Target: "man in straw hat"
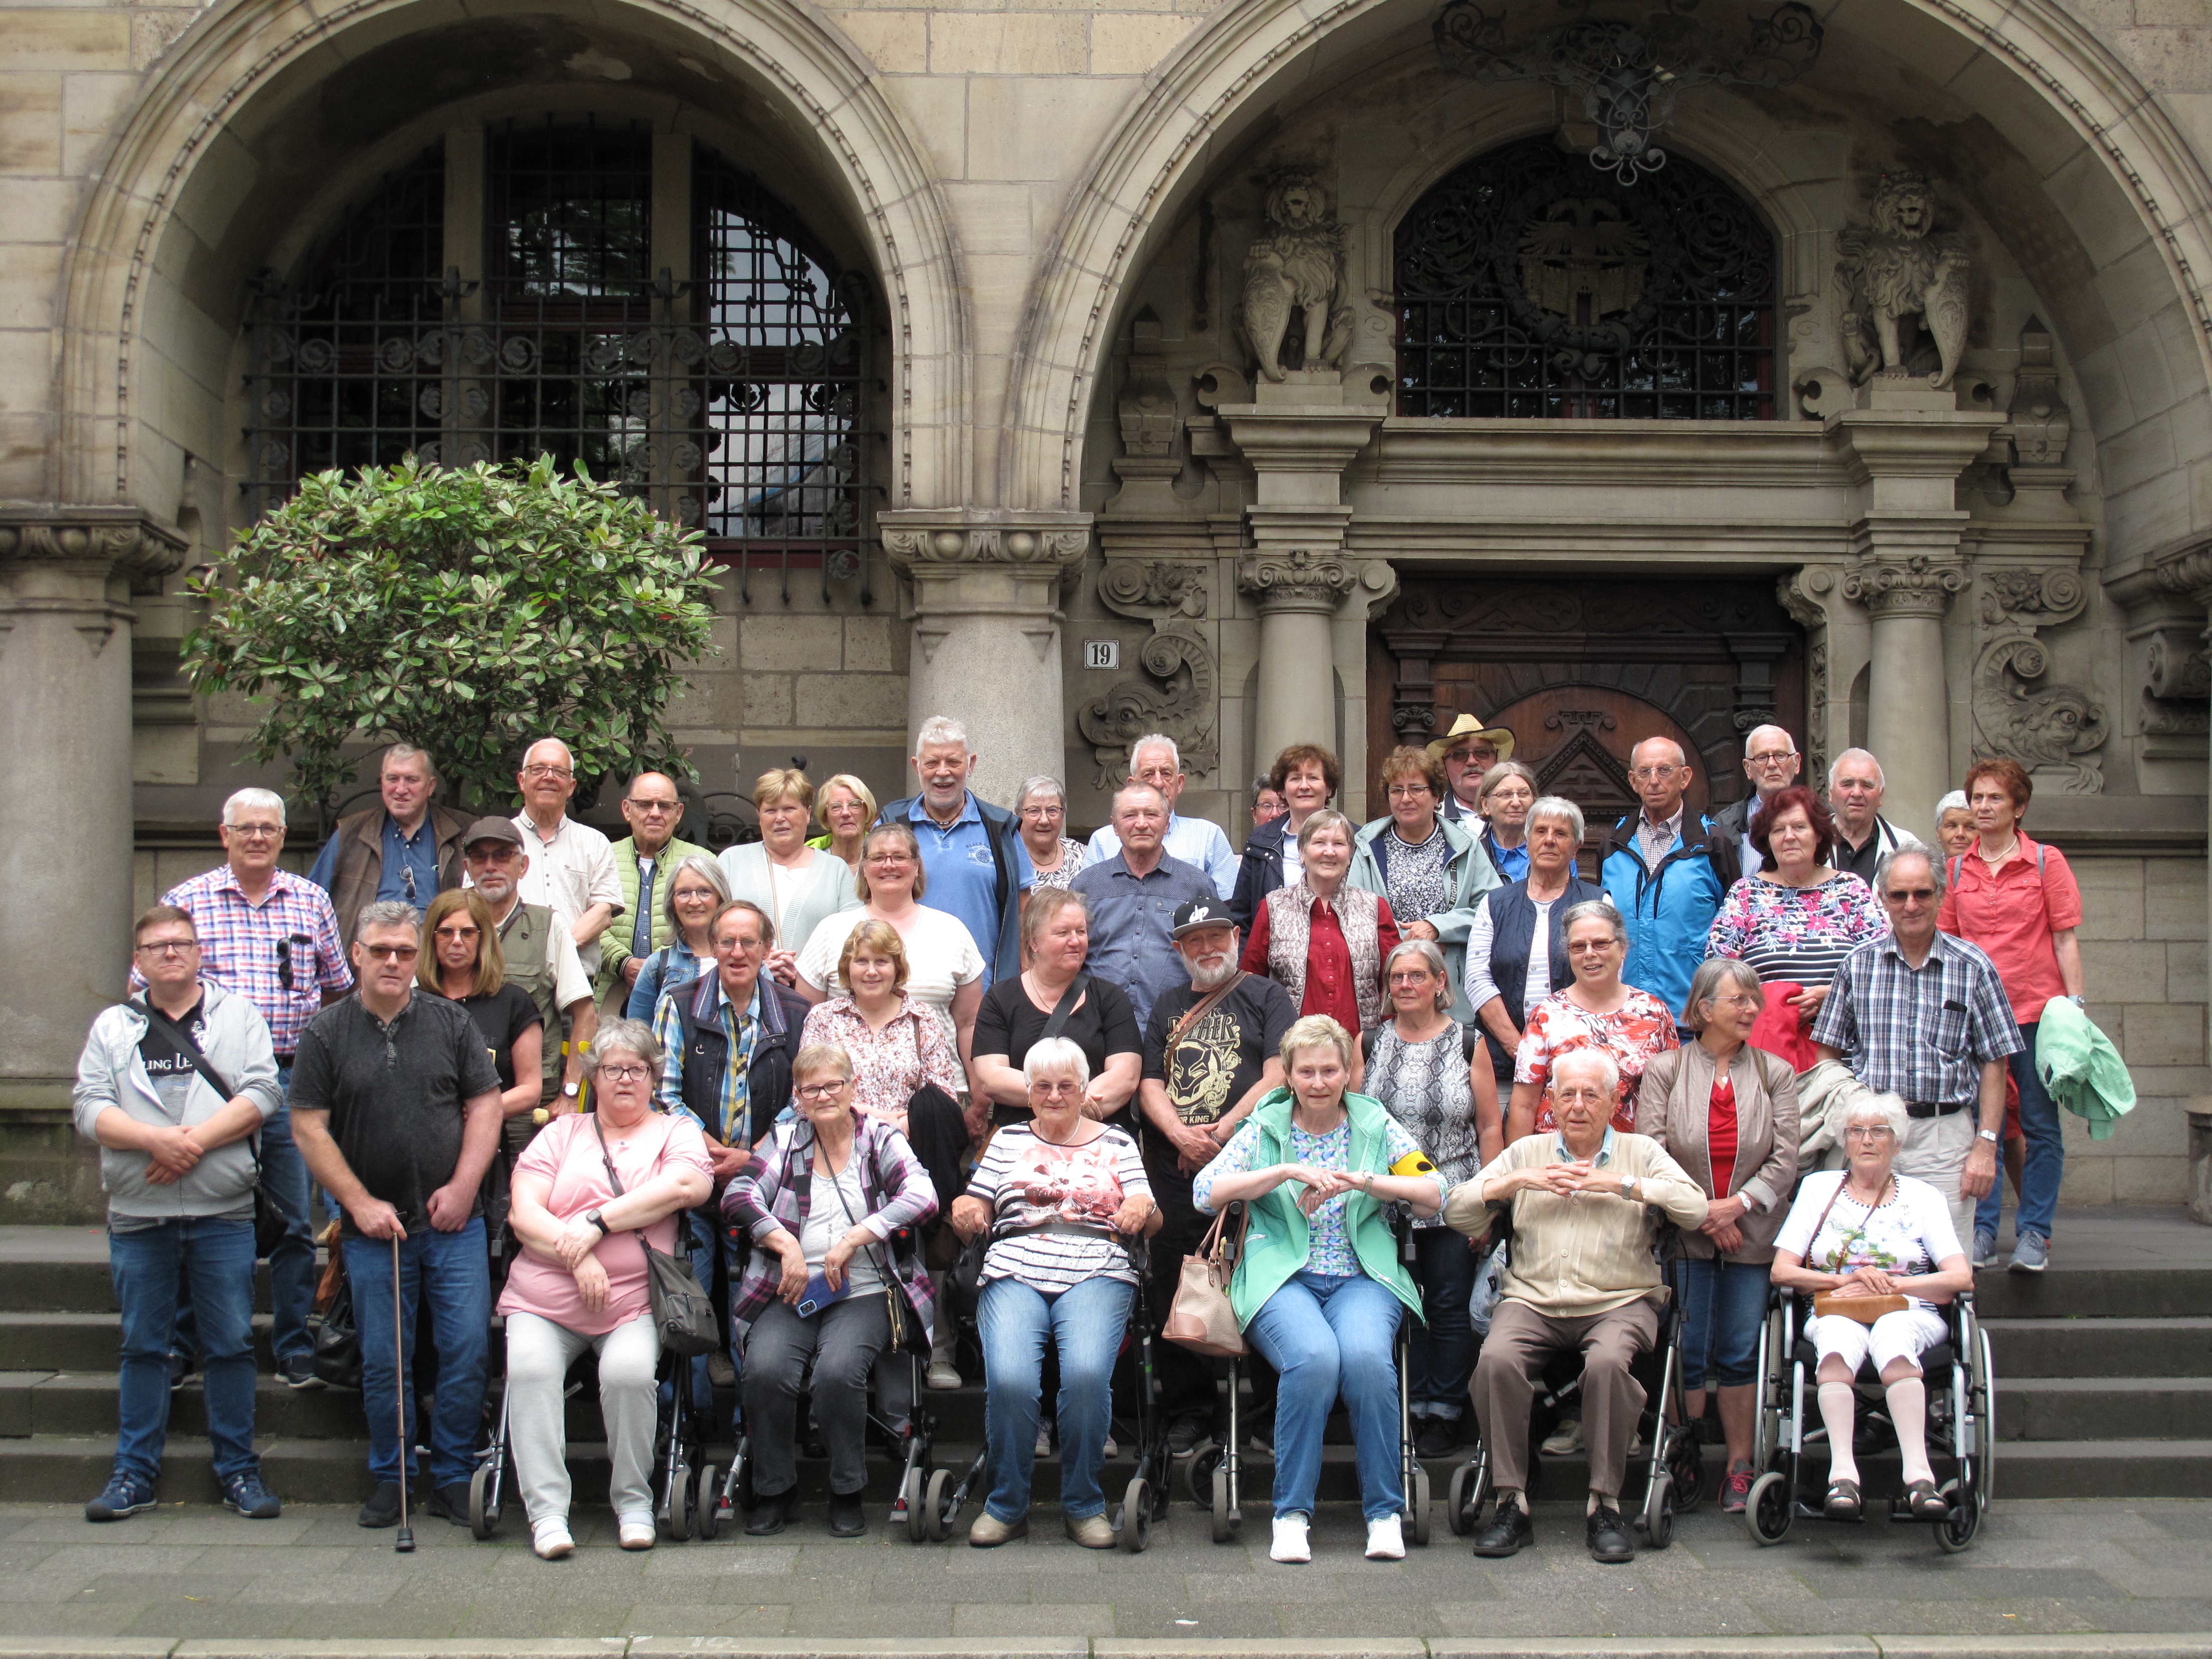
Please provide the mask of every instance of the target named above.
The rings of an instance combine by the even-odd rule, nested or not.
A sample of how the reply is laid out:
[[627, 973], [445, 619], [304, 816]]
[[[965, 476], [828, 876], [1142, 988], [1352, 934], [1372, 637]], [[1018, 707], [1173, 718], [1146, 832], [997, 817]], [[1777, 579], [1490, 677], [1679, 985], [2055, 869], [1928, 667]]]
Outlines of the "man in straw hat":
[[1491, 768], [1513, 756], [1516, 738], [1510, 728], [1486, 725], [1482, 719], [1471, 714], [1461, 714], [1446, 733], [1426, 746], [1429, 754], [1442, 763], [1449, 787], [1440, 812], [1448, 821], [1477, 817], [1481, 781]]

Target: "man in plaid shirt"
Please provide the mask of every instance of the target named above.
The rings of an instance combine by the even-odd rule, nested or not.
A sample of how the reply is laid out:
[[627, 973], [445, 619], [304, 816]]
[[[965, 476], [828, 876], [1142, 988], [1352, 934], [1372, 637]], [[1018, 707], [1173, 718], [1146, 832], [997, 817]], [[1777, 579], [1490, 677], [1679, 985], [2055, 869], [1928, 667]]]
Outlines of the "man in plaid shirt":
[[[343, 998], [353, 987], [329, 897], [319, 886], [277, 866], [287, 832], [284, 802], [272, 791], [248, 787], [232, 795], [224, 805], [220, 834], [228, 862], [169, 890], [160, 901], [191, 914], [201, 943], [201, 976], [247, 998], [259, 1009], [273, 1039], [280, 1088], [289, 1093], [292, 1060], [302, 1030], [321, 1007]], [[286, 1223], [285, 1237], [270, 1255], [273, 1318], [272, 1346], [276, 1371], [294, 1389], [319, 1387], [313, 1367], [313, 1337], [307, 1322], [315, 1288], [317, 1259], [309, 1225], [307, 1173], [293, 1139], [289, 1102], [261, 1125], [259, 1147], [262, 1185]], [[179, 1312], [171, 1364], [173, 1387], [188, 1372], [198, 1346], [189, 1308]], [[133, 969], [133, 990], [144, 983]]]
[[1841, 1059], [1866, 1087], [1902, 1097], [1911, 1124], [1893, 1164], [1896, 1173], [1925, 1180], [1943, 1194], [1962, 1238], [1971, 1237], [1974, 1200], [1993, 1188], [2004, 1113], [2006, 1058], [2024, 1047], [2000, 977], [1984, 952], [1935, 927], [1946, 883], [1941, 862], [1916, 843], [1893, 853], [1877, 869], [1876, 890], [1892, 922], [1893, 934], [1861, 944], [1844, 959], [1815, 1021], [1811, 1036], [1822, 1059]]

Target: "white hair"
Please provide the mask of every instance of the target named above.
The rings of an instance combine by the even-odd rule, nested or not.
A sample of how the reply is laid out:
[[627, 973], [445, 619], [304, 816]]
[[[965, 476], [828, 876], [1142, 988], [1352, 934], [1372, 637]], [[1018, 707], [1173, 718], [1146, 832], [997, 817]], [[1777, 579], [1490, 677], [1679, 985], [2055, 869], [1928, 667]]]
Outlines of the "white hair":
[[1782, 735], [1790, 744], [1791, 750], [1795, 753], [1795, 739], [1785, 728], [1777, 724], [1768, 723], [1753, 727], [1746, 736], [1744, 745], [1744, 754], [1747, 758], [1750, 757], [1752, 744], [1756, 738], [1763, 733], [1771, 732]]
[[1017, 792], [1012, 803], [1017, 811], [1026, 805], [1031, 797], [1041, 793], [1048, 795], [1065, 807], [1066, 800], [1065, 787], [1059, 780], [1048, 775], [1037, 775], [1025, 781]]
[[925, 720], [917, 731], [912, 757], [919, 760], [925, 747], [933, 744], [957, 744], [966, 752], [969, 746], [969, 735], [965, 727], [949, 717], [936, 714]]
[[1539, 821], [1557, 821], [1566, 824], [1577, 847], [1584, 840], [1586, 828], [1584, 816], [1577, 804], [1561, 796], [1551, 795], [1538, 798], [1529, 807], [1523, 829], [1533, 828]]
[[1850, 1100], [1844, 1108], [1837, 1127], [1839, 1132], [1854, 1123], [1878, 1121], [1889, 1128], [1897, 1145], [1900, 1147], [1909, 1130], [1910, 1121], [1905, 1102], [1895, 1093], [1878, 1093], [1869, 1091]]
[[281, 827], [288, 823], [285, 804], [280, 794], [267, 789], [250, 787], [237, 791], [227, 799], [222, 811], [222, 823], [227, 826], [235, 825], [238, 812], [247, 808], [252, 808], [273, 811]]
[[[1886, 777], [1878, 759], [1868, 750], [1862, 748], [1849, 748], [1838, 754], [1832, 763], [1828, 774], [1828, 788], [1832, 794], [1842, 767], [1848, 761], [1863, 760], [1873, 766], [1878, 785], [1886, 790]], [[1960, 804], [1964, 805], [1964, 797], [1960, 793]]]
[[1043, 1072], [1066, 1070], [1073, 1073], [1079, 1087], [1086, 1088], [1091, 1079], [1089, 1062], [1080, 1045], [1064, 1036], [1055, 1036], [1034, 1042], [1025, 1055], [1022, 1069], [1025, 1084], [1034, 1084]]
[[1183, 769], [1178, 746], [1173, 738], [1163, 733], [1154, 732], [1140, 737], [1132, 744], [1129, 752], [1129, 767], [1133, 775], [1140, 754], [1147, 750], [1165, 749], [1170, 754], [1176, 770], [1179, 773]]
[[1943, 796], [1936, 805], [1933, 820], [1940, 834], [1944, 818], [1953, 811], [1972, 811], [1971, 804], [1964, 790], [1954, 789]]
[[1620, 1079], [1620, 1067], [1614, 1057], [1604, 1048], [1593, 1046], [1570, 1049], [1552, 1061], [1549, 1088], [1556, 1088], [1569, 1065], [1595, 1066], [1602, 1081], [1602, 1086], [1607, 1094], [1618, 1094]]
[[427, 750], [411, 744], [402, 742], [393, 744], [386, 750], [380, 761], [380, 776], [384, 765], [396, 760], [416, 759], [420, 761], [428, 781], [433, 784], [440, 781], [434, 759]]
[[530, 756], [538, 748], [550, 744], [559, 748], [562, 751], [563, 763], [574, 771], [574, 764], [573, 751], [564, 741], [556, 737], [546, 736], [532, 741], [525, 749], [522, 758], [525, 764], [528, 763]]

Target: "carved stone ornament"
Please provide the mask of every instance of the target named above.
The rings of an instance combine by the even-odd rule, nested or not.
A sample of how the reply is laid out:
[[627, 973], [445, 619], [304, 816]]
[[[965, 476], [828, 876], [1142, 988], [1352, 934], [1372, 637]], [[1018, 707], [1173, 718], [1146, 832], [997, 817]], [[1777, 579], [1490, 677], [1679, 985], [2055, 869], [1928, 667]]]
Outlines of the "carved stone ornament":
[[1301, 549], [1284, 553], [1249, 554], [1238, 561], [1237, 580], [1240, 591], [1254, 595], [1262, 610], [1332, 610], [1358, 582], [1352, 562], [1334, 554]]
[[[1339, 303], [1345, 291], [1344, 234], [1316, 173], [1306, 168], [1279, 171], [1269, 182], [1264, 199], [1267, 229], [1249, 248], [1244, 261], [1243, 325], [1262, 378], [1283, 382], [1286, 368], [1340, 368], [1354, 330], [1352, 307]], [[1303, 335], [1291, 336], [1292, 313], [1303, 316]]]
[[1170, 455], [1182, 422], [1176, 395], [1166, 375], [1160, 322], [1149, 308], [1139, 313], [1133, 324], [1133, 340], [1127, 377], [1116, 404], [1117, 421], [1126, 455], [1133, 458], [1165, 458]]
[[1977, 573], [1980, 588], [1979, 614], [1983, 624], [1995, 628], [2009, 621], [2033, 626], [2056, 626], [2072, 621], [2081, 614], [2088, 601], [2088, 584], [2076, 573], [2069, 570], [2022, 568], [1984, 568]]
[[2048, 648], [2032, 636], [2015, 634], [1995, 641], [1983, 649], [1974, 674], [1973, 692], [1977, 757], [2011, 757], [2039, 776], [2055, 775], [2063, 793], [2101, 793], [2104, 781], [2099, 763], [2087, 757], [2103, 744], [2109, 732], [2103, 708], [2079, 689], [2063, 684], [2033, 685], [2049, 672]]
[[1893, 380], [1926, 375], [1936, 390], [1949, 387], [1967, 337], [1969, 260], [1961, 235], [1934, 230], [1934, 201], [1929, 180], [1917, 172], [1905, 170], [1885, 176], [1870, 207], [1871, 228], [1849, 228], [1838, 236], [1838, 283], [1843, 292], [1844, 345], [1853, 382], [1860, 385], [1879, 374]]
[[1828, 757], [1829, 661], [1827, 601], [1839, 586], [1837, 572], [1826, 567], [1808, 566], [1778, 580], [1777, 599], [1787, 614], [1808, 631], [1806, 776], [1825, 777]]
[[1098, 580], [1099, 598], [1108, 607], [1122, 615], [1159, 621], [1176, 612], [1194, 619], [1205, 616], [1207, 607], [1205, 565], [1109, 558], [1102, 568]]
[[2059, 374], [2054, 362], [2054, 337], [2038, 318], [2030, 317], [2020, 335], [2020, 360], [2007, 416], [2014, 453], [2013, 469], [2055, 468], [2063, 466], [2071, 429], [2070, 410], [2060, 396]]
[[135, 592], [157, 591], [160, 578], [182, 568], [189, 548], [183, 535], [130, 504], [73, 506], [34, 503], [0, 506], [0, 562], [105, 562], [129, 573]]
[[884, 548], [894, 564], [908, 568], [966, 564], [992, 564], [1020, 567], [1069, 568], [1081, 561], [1088, 547], [1091, 532], [1083, 528], [986, 526], [886, 528], [883, 532]]
[[1123, 778], [1130, 744], [1156, 731], [1174, 738], [1187, 769], [1194, 775], [1210, 774], [1217, 766], [1218, 664], [1212, 646], [1197, 623], [1207, 612], [1206, 565], [1109, 558], [1099, 574], [1097, 589], [1102, 603], [1118, 614], [1150, 620], [1154, 632], [1137, 653], [1137, 664], [1146, 678], [1122, 679], [1076, 713], [1078, 730], [1092, 748], [1097, 767], [1093, 787], [1108, 789]]
[[1899, 560], [1865, 559], [1844, 576], [1841, 587], [1844, 597], [1861, 603], [1873, 617], [1942, 617], [1951, 597], [1965, 587], [1966, 578], [1962, 564], [1936, 561], [1924, 555], [1913, 555]]

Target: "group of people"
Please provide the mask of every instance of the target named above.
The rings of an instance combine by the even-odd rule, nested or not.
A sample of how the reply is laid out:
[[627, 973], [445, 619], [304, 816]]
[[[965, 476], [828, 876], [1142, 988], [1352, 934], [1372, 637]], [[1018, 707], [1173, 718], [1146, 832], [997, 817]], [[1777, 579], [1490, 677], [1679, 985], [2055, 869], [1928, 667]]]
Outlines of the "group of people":
[[[1034, 1461], [1057, 1443], [1069, 1534], [1103, 1548], [1113, 1361], [1129, 1318], [1164, 1322], [1182, 1261], [1227, 1205], [1249, 1212], [1231, 1300], [1253, 1352], [1254, 1415], [1274, 1461], [1275, 1559], [1305, 1560], [1323, 1424], [1340, 1398], [1352, 1415], [1370, 1556], [1403, 1553], [1395, 1334], [1414, 1319], [1407, 1388], [1419, 1455], [1449, 1455], [1473, 1407], [1500, 1498], [1477, 1549], [1507, 1555], [1527, 1543], [1526, 1432], [1537, 1376], [1558, 1351], [1583, 1354], [1582, 1412], [1546, 1448], [1589, 1450], [1589, 1549], [1601, 1561], [1632, 1555], [1617, 1501], [1644, 1393], [1630, 1371], [1658, 1329], [1651, 1212], [1680, 1229], [1688, 1395], [1711, 1402], [1729, 1450], [1723, 1507], [1741, 1510], [1749, 1484], [1756, 1339], [1770, 1285], [1912, 1297], [1875, 1325], [1814, 1319], [1837, 1513], [1858, 1503], [1849, 1380], [1870, 1353], [1889, 1393], [1914, 1504], [1931, 1502], [1916, 1356], [1942, 1332], [1929, 1310], [1996, 1260], [2002, 1149], [2018, 1127], [2016, 1272], [2045, 1264], [2063, 1152], [2033, 1055], [2044, 1010], [2082, 997], [2078, 896], [2063, 856], [2021, 832], [2032, 786], [2014, 762], [1978, 763], [1962, 795], [1973, 836], [1939, 853], [1884, 820], [1879, 763], [1847, 750], [1816, 793], [1780, 727], [1748, 735], [1744, 802], [1701, 816], [1684, 751], [1652, 738], [1631, 757], [1640, 810], [1599, 833], [1512, 756], [1513, 733], [1466, 715], [1438, 742], [1385, 757], [1373, 822], [1346, 817], [1335, 756], [1296, 744], [1257, 785], [1241, 852], [1211, 823], [1176, 813], [1186, 776], [1170, 738], [1139, 738], [1104, 828], [1077, 842], [1057, 780], [1030, 779], [1008, 811], [976, 797], [966, 732], [941, 717], [919, 729], [913, 795], [880, 805], [860, 779], [771, 769], [755, 787], [760, 838], [715, 854], [678, 839], [683, 797], [659, 773], [629, 781], [619, 842], [569, 817], [574, 761], [556, 738], [523, 755], [518, 815], [465, 819], [435, 805], [430, 757], [404, 744], [382, 757], [380, 807], [342, 818], [307, 878], [283, 870], [284, 803], [251, 788], [225, 804], [222, 866], [168, 891], [136, 925], [131, 995], [96, 1023], [79, 1070], [78, 1123], [101, 1146], [124, 1326], [122, 1436], [94, 1520], [150, 1505], [170, 1389], [198, 1367], [227, 1501], [248, 1516], [276, 1513], [252, 1452], [251, 1267], [260, 1189], [282, 1377], [313, 1388], [311, 1183], [336, 1218], [369, 1400], [401, 1399], [407, 1419], [372, 1410], [370, 1527], [395, 1522], [410, 1468], [417, 1340], [436, 1358], [425, 1507], [465, 1522], [489, 1374], [491, 1311], [503, 1315], [513, 1455], [539, 1555], [571, 1553], [561, 1400], [569, 1365], [596, 1350], [622, 1545], [652, 1546], [649, 1465], [662, 1366], [642, 1247], [685, 1255], [724, 1317], [728, 1343], [676, 1379], [702, 1412], [730, 1384], [755, 1452], [753, 1534], [792, 1524], [803, 1394], [829, 1455], [831, 1533], [858, 1534], [870, 1391], [893, 1422], [914, 1408], [895, 1350], [913, 1348], [930, 1389], [962, 1386], [950, 1265], [969, 1252], [992, 1472], [975, 1546], [1023, 1531]], [[1171, 1451], [1222, 1431], [1219, 1365], [1169, 1343], [1158, 1357]], [[1468, 1316], [1477, 1267], [1506, 1224], [1515, 1240], [1486, 1340]], [[502, 1194], [514, 1260], [495, 1283], [486, 1193]], [[1800, 1169], [1816, 1106], [1838, 1171]]]

